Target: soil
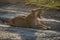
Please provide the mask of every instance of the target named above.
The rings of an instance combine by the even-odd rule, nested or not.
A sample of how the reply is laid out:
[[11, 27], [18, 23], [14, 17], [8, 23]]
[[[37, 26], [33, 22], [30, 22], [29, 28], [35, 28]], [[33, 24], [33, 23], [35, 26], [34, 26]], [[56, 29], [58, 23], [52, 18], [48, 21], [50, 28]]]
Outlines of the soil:
[[[31, 12], [28, 12], [32, 9], [36, 8], [37, 7], [28, 6], [24, 6], [11, 4], [0, 4], [0, 39], [3, 40], [60, 40], [60, 18], [59, 20], [60, 16], [60, 11], [52, 10], [45, 10], [43, 14], [42, 13], [41, 22], [47, 23], [46, 24], [52, 28], [51, 30], [42, 30], [38, 29], [26, 28], [10, 27], [12, 26], [6, 24], [10, 21], [9, 20], [15, 17], [20, 15], [21, 16], [25, 15], [26, 16]], [[2, 10], [2, 11], [1, 12], [1, 10]]]

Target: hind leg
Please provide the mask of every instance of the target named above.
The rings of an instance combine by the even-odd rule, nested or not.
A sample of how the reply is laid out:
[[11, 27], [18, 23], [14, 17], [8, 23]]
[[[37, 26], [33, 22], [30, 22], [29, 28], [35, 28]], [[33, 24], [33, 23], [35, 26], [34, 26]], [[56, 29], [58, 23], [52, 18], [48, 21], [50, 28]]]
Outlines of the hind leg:
[[11, 26], [20, 27], [29, 27], [28, 23], [25, 18], [24, 16], [20, 16], [16, 17], [10, 20], [10, 24]]

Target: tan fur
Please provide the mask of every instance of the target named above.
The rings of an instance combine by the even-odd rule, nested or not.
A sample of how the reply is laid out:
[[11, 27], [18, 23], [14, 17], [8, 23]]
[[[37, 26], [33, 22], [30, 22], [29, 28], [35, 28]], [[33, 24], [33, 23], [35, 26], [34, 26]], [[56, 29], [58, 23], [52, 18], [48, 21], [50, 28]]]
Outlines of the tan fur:
[[[27, 17], [23, 16], [19, 16], [14, 18], [10, 20], [10, 25], [13, 26], [20, 27], [24, 27], [31, 28], [29, 27], [34, 28], [42, 29], [40, 28], [45, 29], [49, 29], [51, 28], [41, 23], [38, 19], [39, 17], [39, 20], [42, 13], [42, 9], [34, 9], [32, 10], [31, 11], [31, 15], [30, 13]], [[43, 26], [43, 27], [42, 28], [42, 26]]]
[[27, 21], [26, 21], [25, 17], [21, 16], [17, 16], [19, 17], [16, 17], [10, 20], [10, 25], [13, 26], [23, 27], [27, 27], [28, 25]]

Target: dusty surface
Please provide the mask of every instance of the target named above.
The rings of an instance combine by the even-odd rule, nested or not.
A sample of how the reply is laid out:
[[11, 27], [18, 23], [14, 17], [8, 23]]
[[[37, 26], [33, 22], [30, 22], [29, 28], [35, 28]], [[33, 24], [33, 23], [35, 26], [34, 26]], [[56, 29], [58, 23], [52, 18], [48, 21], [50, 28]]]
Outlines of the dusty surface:
[[57, 11], [50, 11], [52, 10], [48, 11], [45, 11], [43, 14], [42, 19], [41, 17], [42, 22], [46, 22], [44, 23], [48, 24], [48, 26], [49, 26], [53, 29], [49, 30], [39, 30], [41, 29], [37, 30], [39, 29], [26, 28], [10, 27], [9, 25], [4, 25], [4, 23], [8, 23], [9, 19], [13, 18], [19, 15], [22, 15], [20, 16], [24, 15], [28, 15], [29, 14], [29, 10], [35, 7], [28, 6], [30, 7], [27, 6], [25, 7], [23, 6], [13, 5], [9, 4], [10, 5], [0, 5], [0, 9], [3, 10], [15, 10], [12, 12], [8, 11], [10, 12], [5, 11], [7, 12], [0, 11], [0, 24], [1, 22], [0, 27], [0, 39], [5, 40], [60, 40], [60, 23], [59, 19], [60, 15], [59, 17], [60, 13], [60, 10], [59, 12]]
[[[59, 40], [60, 38], [60, 32], [58, 32], [50, 30], [40, 30], [28, 28], [23, 28], [11, 27], [7, 27], [3, 26], [5, 27], [0, 27], [0, 32], [1, 36], [0, 34], [0, 39], [4, 39], [4, 40], [6, 39], [9, 40], [7, 39], [14, 40], [12, 39], [17, 40]], [[5, 30], [5, 31], [4, 32], [4, 30]]]

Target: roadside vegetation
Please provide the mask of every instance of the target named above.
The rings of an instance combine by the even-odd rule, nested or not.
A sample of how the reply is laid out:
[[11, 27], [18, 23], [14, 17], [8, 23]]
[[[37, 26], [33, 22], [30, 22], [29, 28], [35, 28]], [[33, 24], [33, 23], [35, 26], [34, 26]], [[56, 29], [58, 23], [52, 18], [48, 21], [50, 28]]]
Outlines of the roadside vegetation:
[[43, 6], [49, 8], [53, 8], [60, 9], [60, 0], [26, 0], [26, 4], [33, 4], [39, 6]]

